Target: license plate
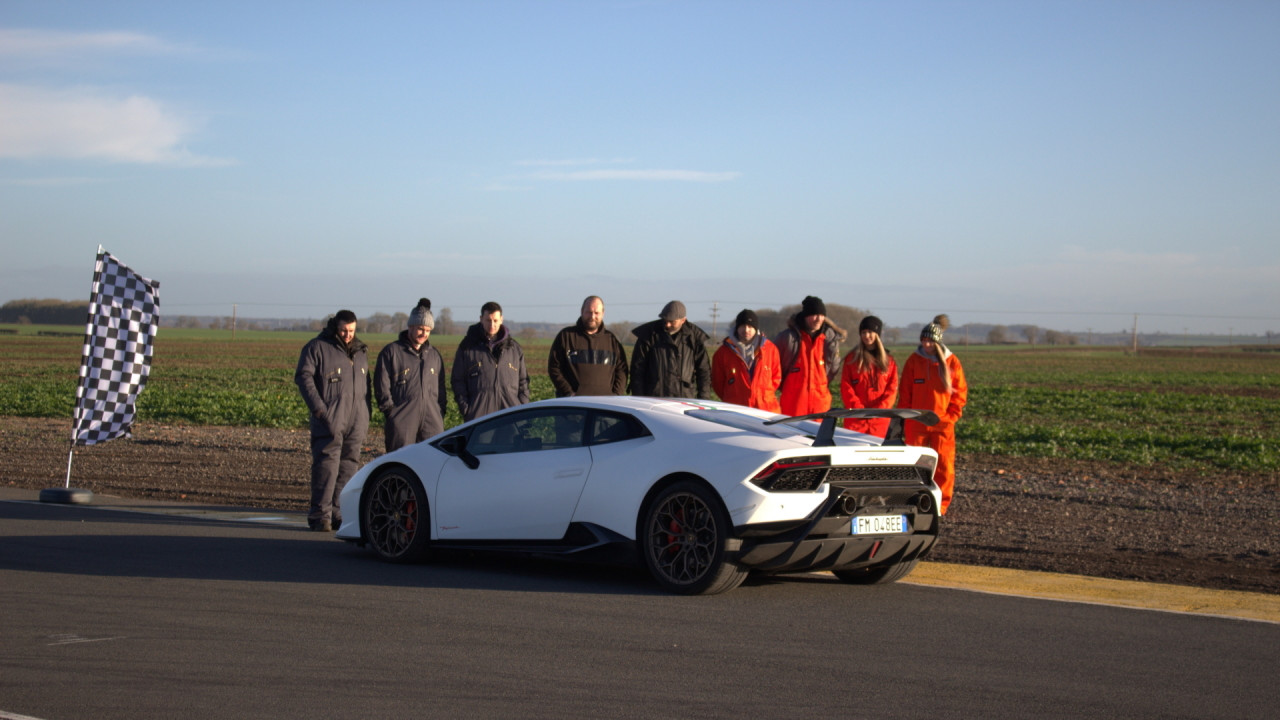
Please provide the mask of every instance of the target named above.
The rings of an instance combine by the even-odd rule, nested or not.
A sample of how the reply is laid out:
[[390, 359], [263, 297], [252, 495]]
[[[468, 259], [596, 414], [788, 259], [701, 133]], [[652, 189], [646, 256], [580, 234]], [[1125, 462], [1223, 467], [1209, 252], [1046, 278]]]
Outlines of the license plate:
[[853, 534], [869, 535], [874, 534], [901, 534], [907, 532], [907, 515], [865, 515], [854, 517], [851, 530]]

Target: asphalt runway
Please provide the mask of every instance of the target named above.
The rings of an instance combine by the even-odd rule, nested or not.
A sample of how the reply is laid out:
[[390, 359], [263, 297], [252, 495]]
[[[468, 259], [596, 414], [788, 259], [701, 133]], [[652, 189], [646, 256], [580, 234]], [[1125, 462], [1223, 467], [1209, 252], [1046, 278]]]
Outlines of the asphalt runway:
[[1273, 718], [1279, 704], [1280, 612], [1274, 596], [1234, 592], [1227, 601], [1196, 591], [1181, 601], [1160, 600], [1169, 587], [1079, 579], [1088, 597], [1069, 597], [1070, 578], [924, 564], [905, 583], [871, 588], [848, 586], [825, 574], [756, 580], [724, 595], [693, 599], [663, 594], [639, 570], [456, 555], [423, 566], [388, 566], [357, 547], [306, 530], [302, 515], [96, 498], [93, 506], [40, 504], [33, 491], [0, 490], [0, 717], [71, 718], [380, 717], [858, 718], [975, 717]]

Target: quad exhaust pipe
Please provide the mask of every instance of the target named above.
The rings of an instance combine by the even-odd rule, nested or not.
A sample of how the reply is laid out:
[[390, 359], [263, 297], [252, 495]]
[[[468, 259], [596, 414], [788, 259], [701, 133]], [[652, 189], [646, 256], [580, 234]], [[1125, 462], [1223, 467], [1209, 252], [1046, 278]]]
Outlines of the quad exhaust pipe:
[[[841, 515], [854, 515], [860, 508], [858, 500], [854, 495], [844, 494], [838, 500], [835, 509]], [[919, 513], [926, 514], [933, 512], [935, 505], [933, 497], [929, 492], [922, 492], [914, 496], [912, 501]]]

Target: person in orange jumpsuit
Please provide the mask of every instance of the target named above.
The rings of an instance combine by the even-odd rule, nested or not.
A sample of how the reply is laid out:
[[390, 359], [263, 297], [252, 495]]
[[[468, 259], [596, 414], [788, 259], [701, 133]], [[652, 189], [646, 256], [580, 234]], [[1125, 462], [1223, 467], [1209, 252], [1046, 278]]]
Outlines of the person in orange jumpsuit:
[[780, 410], [777, 394], [781, 374], [777, 347], [759, 332], [759, 318], [751, 309], [744, 309], [736, 317], [732, 334], [724, 340], [713, 356], [711, 379], [712, 386], [720, 400], [776, 413]]
[[934, 449], [940, 457], [934, 478], [942, 493], [941, 514], [945, 514], [953, 496], [955, 476], [955, 424], [960, 418], [967, 400], [967, 385], [961, 362], [941, 341], [946, 322], [946, 316], [940, 316], [922, 329], [919, 346], [905, 362], [901, 379], [898, 407], [932, 411], [940, 418], [935, 426], [927, 426], [912, 420], [905, 421], [904, 430], [907, 445], [924, 446]]
[[807, 296], [802, 303], [800, 311], [788, 320], [788, 327], [776, 335], [773, 341], [778, 348], [782, 372], [780, 407], [782, 414], [793, 416], [826, 412], [831, 406], [830, 383], [839, 377], [840, 363], [839, 346], [847, 334], [827, 318], [825, 304], [819, 297]]
[[[841, 395], [844, 407], [850, 409], [862, 408], [875, 409], [892, 408], [897, 398], [899, 382], [897, 363], [885, 347], [880, 336], [884, 325], [878, 317], [866, 316], [861, 320], [859, 328], [859, 344], [844, 358], [841, 376]], [[884, 438], [888, 431], [890, 422], [889, 418], [846, 418], [843, 423], [847, 429]]]

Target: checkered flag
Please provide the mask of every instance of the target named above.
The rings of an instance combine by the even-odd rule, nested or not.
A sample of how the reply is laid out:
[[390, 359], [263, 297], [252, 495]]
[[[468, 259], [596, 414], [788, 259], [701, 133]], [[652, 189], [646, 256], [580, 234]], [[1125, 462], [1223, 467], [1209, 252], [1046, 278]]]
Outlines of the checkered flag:
[[128, 435], [135, 415], [135, 402], [148, 377], [159, 316], [158, 282], [142, 277], [100, 247], [95, 268], [74, 418], [72, 440], [73, 445], [89, 445]]

